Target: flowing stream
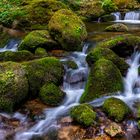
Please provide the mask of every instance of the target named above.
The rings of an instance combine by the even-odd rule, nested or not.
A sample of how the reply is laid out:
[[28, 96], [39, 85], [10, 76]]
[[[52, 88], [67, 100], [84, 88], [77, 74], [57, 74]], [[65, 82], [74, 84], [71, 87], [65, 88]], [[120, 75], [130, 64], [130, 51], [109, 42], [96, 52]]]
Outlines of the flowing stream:
[[[66, 73], [64, 77], [63, 87], [62, 88], [65, 93], [66, 91], [66, 97], [64, 101], [60, 106], [55, 108], [49, 109], [44, 110], [45, 116], [46, 116], [45, 119], [40, 121], [35, 125], [28, 130], [26, 131], [17, 133], [15, 137], [15, 140], [28, 140], [32, 138], [34, 136], [39, 136], [45, 134], [51, 129], [55, 129], [60, 126], [57, 125], [57, 120], [59, 117], [64, 115], [68, 113], [68, 112], [71, 107], [79, 104], [79, 100], [84, 90], [86, 78], [88, 74], [88, 67], [85, 60], [86, 56], [86, 52], [88, 48], [89, 44], [85, 44], [82, 52], [76, 52], [72, 53], [69, 57], [61, 60], [62, 61], [72, 60], [77, 64], [78, 68], [79, 69], [74, 70], [70, 68], [69, 70], [67, 67], [68, 66], [65, 66], [66, 72], [64, 73]], [[75, 80], [70, 82], [68, 81], [71, 81], [66, 79], [74, 79], [76, 78], [77, 80], [76, 82]], [[75, 77], [77, 76], [77, 78]]]

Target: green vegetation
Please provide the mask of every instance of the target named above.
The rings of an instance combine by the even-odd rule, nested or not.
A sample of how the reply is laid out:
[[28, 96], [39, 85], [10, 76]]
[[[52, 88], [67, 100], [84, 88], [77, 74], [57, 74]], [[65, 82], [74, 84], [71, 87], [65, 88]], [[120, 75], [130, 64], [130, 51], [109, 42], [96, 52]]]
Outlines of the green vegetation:
[[126, 115], [128, 115], [129, 112], [130, 114], [130, 110], [129, 108], [122, 100], [112, 97], [113, 98], [106, 99], [103, 105], [104, 112], [105, 111], [108, 115], [108, 116], [112, 118], [117, 122], [119, 122], [123, 120]]
[[62, 62], [63, 64], [67, 66], [67, 68], [76, 69], [78, 68], [77, 64], [72, 60], [70, 60]]
[[63, 9], [58, 11], [54, 14], [49, 22], [48, 26], [50, 33], [53, 37], [56, 40], [61, 44], [62, 48], [62, 49], [70, 51], [77, 50], [81, 49], [82, 45], [81, 47], [82, 40], [83, 41], [86, 39], [87, 35], [86, 28], [84, 24], [78, 16], [71, 11], [69, 10]]
[[22, 63], [23, 67], [24, 67], [28, 80], [30, 87], [29, 86], [30, 92], [30, 96], [34, 98], [35, 97], [37, 96], [40, 89], [45, 83], [54, 83], [56, 85], [60, 85], [62, 83], [64, 71], [63, 68], [63, 66], [59, 60], [55, 58], [51, 57], [45, 57], [45, 58], [34, 60]]
[[58, 87], [52, 83], [50, 84], [46, 83], [48, 84], [46, 84], [42, 87], [40, 91], [39, 96], [42, 102], [48, 105], [55, 106], [57, 106], [61, 104], [65, 96], [65, 93]]
[[24, 50], [23, 51], [11, 52], [12, 51], [1, 52], [0, 55], [0, 61], [12, 61], [17, 62], [30, 60], [34, 58], [33, 54], [31, 52]]
[[88, 102], [93, 100], [102, 96], [113, 94], [119, 91], [122, 91], [123, 89], [123, 85], [122, 76], [120, 72], [116, 66], [109, 60], [103, 59], [99, 59], [91, 68], [88, 78], [87, 84], [86, 85], [85, 90], [80, 100], [80, 102]]
[[87, 104], [82, 104], [77, 106], [76, 106], [72, 108], [70, 112], [70, 116], [76, 121], [84, 126], [89, 126], [93, 124], [96, 118], [96, 114], [93, 110], [92, 106], [91, 106]]
[[47, 50], [51, 50], [55, 48], [56, 48], [57, 44], [51, 37], [49, 34], [50, 33], [46, 30], [36, 30], [29, 33], [29, 34], [25, 36], [25, 37], [20, 44], [18, 49], [21, 50], [26, 50], [30, 51], [34, 53], [37, 48], [40, 47], [41, 47]]
[[89, 66], [93, 65], [96, 61], [102, 58], [112, 61], [118, 68], [122, 74], [123, 75], [125, 75], [129, 67], [129, 65], [124, 61], [125, 60], [121, 58], [117, 55], [111, 50], [107, 48], [103, 48], [97, 47], [95, 49], [91, 50], [88, 54], [86, 58], [86, 60], [89, 65]]

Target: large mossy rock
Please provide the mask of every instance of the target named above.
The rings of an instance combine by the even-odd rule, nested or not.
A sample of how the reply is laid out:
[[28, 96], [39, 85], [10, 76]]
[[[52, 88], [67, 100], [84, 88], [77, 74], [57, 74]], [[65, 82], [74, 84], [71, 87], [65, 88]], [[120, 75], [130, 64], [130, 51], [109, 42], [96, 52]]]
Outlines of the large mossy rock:
[[91, 0], [92, 1], [86, 0], [63, 0], [67, 5], [69, 5], [70, 8], [77, 13], [77, 14], [83, 18], [83, 20], [87, 20], [88, 21], [93, 20], [97, 20], [100, 16], [104, 14], [104, 10], [103, 10], [101, 2], [98, 0], [93, 0], [95, 1]]
[[118, 68], [109, 60], [103, 59], [99, 59], [91, 68], [88, 79], [85, 89], [85, 91], [82, 96], [80, 100], [80, 102], [88, 102], [93, 100], [102, 96], [109, 95], [123, 90], [123, 85], [122, 76]]
[[107, 48], [103, 48], [97, 47], [95, 49], [91, 50], [88, 54], [86, 58], [86, 60], [89, 65], [89, 66], [93, 65], [96, 61], [102, 58], [112, 61], [118, 68], [120, 71], [122, 75], [126, 75], [127, 69], [128, 71], [129, 65], [123, 60], [125, 59], [121, 58], [117, 55], [111, 50]]
[[134, 51], [135, 49], [140, 50], [140, 37], [138, 36], [127, 34], [123, 35], [122, 35], [114, 37], [110, 39], [108, 39], [99, 43], [98, 43], [96, 47], [99, 47], [108, 48], [112, 50], [117, 54], [122, 57], [130, 56]]
[[111, 25], [105, 28], [105, 31], [107, 31], [110, 32], [108, 31], [113, 32], [127, 32], [128, 31], [128, 27], [125, 25], [121, 23], [117, 23], [112, 25]]
[[15, 61], [13, 62], [27, 61], [33, 59], [34, 57], [32, 53], [28, 51], [24, 50], [23, 51], [11, 52], [12, 51], [0, 52], [0, 61]]
[[49, 21], [55, 12], [61, 9], [67, 8], [67, 6], [63, 3], [61, 1], [55, 0], [32, 0], [27, 2], [25, 7], [24, 8], [25, 12], [26, 10], [27, 16], [26, 18], [30, 21], [31, 21], [31, 24], [48, 24]]
[[5, 111], [12, 112], [16, 105], [21, 104], [21, 103], [28, 95], [28, 80], [26, 76], [26, 74], [21, 64], [20, 64], [13, 62], [6, 62], [4, 63], [0, 63], [0, 97], [0, 110]]
[[104, 105], [103, 103], [103, 108], [106, 113], [107, 113], [109, 117], [113, 118], [116, 122], [119, 122], [123, 120], [126, 115], [128, 115], [129, 112], [130, 114], [130, 110], [128, 106], [121, 100], [117, 98], [112, 97], [110, 98], [105, 100]]
[[51, 37], [49, 34], [50, 33], [46, 30], [35, 30], [37, 31], [33, 31], [31, 32], [27, 35], [25, 37], [21, 42], [19, 45], [18, 50], [27, 50], [33, 52], [39, 47], [45, 48], [47, 50], [51, 50], [56, 48], [57, 44]]
[[70, 51], [77, 50], [81, 49], [82, 42], [86, 39], [87, 35], [87, 33], [85, 25], [79, 17], [71, 11], [69, 10], [63, 9], [58, 11], [54, 14], [49, 22], [48, 27], [51, 35], [52, 35], [54, 39], [60, 43], [62, 47], [62, 49]]
[[91, 106], [87, 104], [82, 104], [77, 106], [76, 106], [72, 108], [70, 112], [70, 116], [76, 121], [84, 126], [89, 126], [93, 124], [96, 118], [96, 114], [93, 110], [92, 106]]
[[45, 83], [53, 83], [57, 85], [58, 85], [62, 84], [64, 71], [63, 65], [61, 63], [58, 59], [51, 57], [47, 57], [45, 58], [39, 59], [26, 62], [22, 63], [26, 72], [27, 77], [29, 82], [30, 88], [30, 93], [32, 97], [36, 97], [37, 96], [40, 89]]
[[39, 96], [42, 102], [48, 105], [53, 106], [57, 106], [61, 104], [66, 94], [64, 93], [66, 92], [64, 92], [58, 87], [52, 83], [50, 84], [46, 84], [42, 87], [40, 91]]

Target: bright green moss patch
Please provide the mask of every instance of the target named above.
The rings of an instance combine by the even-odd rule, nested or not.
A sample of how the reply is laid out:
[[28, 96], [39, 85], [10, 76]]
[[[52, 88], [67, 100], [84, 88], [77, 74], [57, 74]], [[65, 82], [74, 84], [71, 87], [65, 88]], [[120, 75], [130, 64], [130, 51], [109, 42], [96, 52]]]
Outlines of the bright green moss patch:
[[107, 48], [102, 48], [98, 47], [94, 49], [89, 52], [86, 58], [87, 63], [88, 61], [89, 66], [93, 65], [96, 61], [102, 58], [112, 61], [118, 68], [122, 74], [123, 75], [125, 75], [129, 67], [129, 65], [124, 61], [125, 60], [121, 58], [117, 55], [111, 50]]
[[82, 46], [81, 47], [82, 41], [84, 41], [87, 36], [86, 28], [84, 24], [78, 16], [71, 11], [69, 10], [63, 9], [58, 11], [54, 14], [49, 22], [48, 27], [50, 32], [54, 39], [58, 41], [61, 44], [62, 48], [62, 49], [70, 51], [77, 50], [79, 50]]
[[65, 96], [65, 93], [58, 87], [52, 83], [53, 84], [46, 84], [42, 87], [40, 91], [39, 96], [42, 102], [48, 105], [55, 106], [60, 105], [62, 102]]
[[27, 77], [29, 82], [30, 87], [30, 95], [31, 97], [35, 97], [37, 96], [40, 89], [45, 83], [53, 83], [57, 85], [60, 85], [62, 83], [64, 71], [63, 66], [59, 60], [55, 58], [51, 57], [45, 57], [45, 58], [34, 60], [27, 62], [22, 63], [23, 66], [26, 72]]
[[122, 100], [112, 97], [113, 98], [106, 99], [103, 105], [104, 112], [105, 111], [108, 115], [108, 116], [112, 118], [116, 121], [118, 122], [123, 120], [126, 115], [128, 115], [129, 112], [130, 114], [130, 110], [129, 108]]
[[37, 48], [35, 51], [35, 55], [43, 57], [48, 55], [45, 49], [43, 48]]
[[39, 47], [45, 48], [47, 50], [51, 50], [55, 48], [56, 48], [57, 44], [54, 40], [53, 41], [47, 30], [37, 30], [35, 31], [30, 32], [26, 37], [25, 35], [25, 37], [19, 45], [19, 48], [17, 49], [22, 50], [28, 50], [32, 52], [33, 52]]
[[140, 37], [138, 36], [127, 34], [126, 35], [122, 35], [109, 39], [106, 40], [97, 44], [97, 48], [98, 47], [108, 48], [112, 50], [117, 54], [122, 57], [130, 56], [133, 52], [136, 47], [137, 47], [138, 50], [140, 50], [139, 46], [140, 42]]
[[105, 95], [108, 95], [113, 94], [119, 91], [122, 91], [123, 89], [123, 85], [122, 76], [118, 68], [109, 60], [103, 59], [99, 59], [91, 68], [88, 78], [87, 84], [86, 85], [85, 90], [80, 100], [80, 102], [88, 102]]
[[92, 106], [91, 106], [87, 104], [82, 104], [77, 106], [76, 106], [72, 108], [70, 112], [70, 116], [76, 121], [84, 126], [89, 126], [93, 124], [96, 118], [96, 113], [93, 111]]

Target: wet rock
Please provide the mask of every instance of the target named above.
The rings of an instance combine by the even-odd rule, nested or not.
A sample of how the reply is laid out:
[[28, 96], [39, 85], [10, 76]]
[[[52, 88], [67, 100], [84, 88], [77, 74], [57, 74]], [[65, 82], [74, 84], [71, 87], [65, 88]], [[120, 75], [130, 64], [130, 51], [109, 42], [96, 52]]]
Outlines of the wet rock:
[[57, 43], [53, 40], [49, 34], [50, 33], [46, 30], [36, 30], [34, 31], [33, 31], [26, 35], [24, 39], [23, 39], [19, 45], [18, 50], [26, 50], [30, 51], [34, 53], [37, 48], [41, 47], [47, 50], [51, 50], [55, 48], [57, 48]]
[[76, 50], [80, 50], [81, 48], [82, 42], [86, 39], [87, 35], [87, 33], [85, 25], [79, 17], [70, 10], [62, 9], [63, 10], [59, 10], [54, 14], [49, 22], [48, 26], [50, 33], [54, 39], [60, 43], [63, 50], [72, 51]]
[[125, 61], [125, 60], [121, 58], [117, 55], [111, 50], [107, 48], [102, 48], [98, 47], [94, 49], [89, 52], [86, 58], [87, 63], [88, 61], [89, 66], [93, 65], [96, 61], [102, 58], [112, 61], [118, 68], [122, 74], [122, 75], [126, 75], [127, 71], [129, 67], [129, 66]]
[[123, 87], [122, 76], [118, 68], [109, 60], [103, 59], [99, 59], [91, 68], [88, 78], [87, 84], [85, 88], [85, 90], [80, 99], [80, 102], [88, 102], [93, 100], [102, 96], [113, 94], [116, 92], [124, 90], [123, 89]]
[[91, 126], [94, 122], [96, 118], [96, 113], [93, 111], [92, 106], [91, 106], [87, 104], [83, 104], [76, 106], [72, 108], [70, 112], [70, 116], [77, 122], [83, 125], [84, 126]]
[[58, 140], [79, 140], [83, 139], [85, 131], [85, 130], [78, 126], [73, 126], [75, 125], [71, 126], [66, 126], [61, 128], [58, 132]]
[[140, 37], [138, 36], [133, 35], [129, 34], [124, 34], [126, 35], [121, 35], [108, 39], [98, 43], [96, 47], [99, 47], [108, 48], [112, 50], [121, 57], [125, 57], [129, 56], [133, 53], [135, 49], [140, 50], [139, 43], [140, 45]]
[[110, 31], [111, 32], [127, 32], [128, 31], [128, 27], [125, 25], [121, 23], [116, 23], [118, 24], [114, 24], [109, 26], [105, 28], [105, 31], [109, 31], [108, 32]]
[[105, 134], [103, 134], [99, 136], [94, 137], [96, 138], [88, 139], [83, 139], [86, 140], [112, 140], [110, 137]]
[[107, 99], [106, 99], [103, 105], [104, 112], [105, 111], [108, 115], [108, 116], [112, 118], [117, 122], [119, 122], [123, 120], [125, 116], [126, 116], [131, 113], [130, 108], [126, 105], [128, 104], [126, 104], [121, 100], [117, 98], [112, 97]]
[[125, 133], [123, 131], [121, 127], [121, 126], [116, 123], [112, 122], [114, 123], [110, 123], [106, 128], [105, 126], [105, 132], [112, 137], [119, 136]]

